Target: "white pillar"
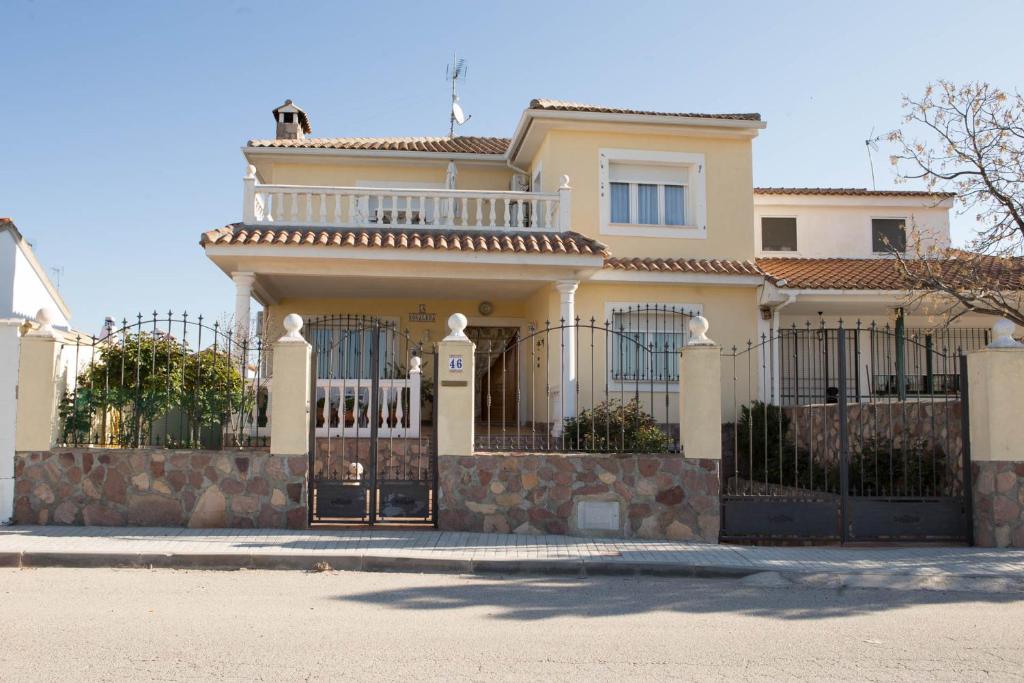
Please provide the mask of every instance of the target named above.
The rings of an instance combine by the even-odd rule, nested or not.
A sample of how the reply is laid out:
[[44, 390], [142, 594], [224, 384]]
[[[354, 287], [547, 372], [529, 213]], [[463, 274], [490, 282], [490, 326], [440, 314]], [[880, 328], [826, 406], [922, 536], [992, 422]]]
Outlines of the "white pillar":
[[235, 298], [234, 317], [235, 321], [234, 332], [239, 343], [249, 338], [251, 319], [251, 305], [252, 289], [255, 278], [252, 272], [236, 272], [231, 274], [236, 287]]
[[571, 189], [569, 175], [562, 175], [559, 189], [558, 230], [563, 232], [571, 229]]
[[270, 451], [272, 455], [306, 455], [309, 451], [309, 434], [311, 379], [311, 347], [300, 333], [304, 321], [298, 314], [289, 314], [283, 322], [286, 334], [274, 343], [272, 384], [270, 398], [271, 434]]
[[576, 415], [576, 362], [575, 305], [574, 298], [579, 282], [574, 280], [565, 280], [555, 283], [560, 296], [561, 345], [558, 351], [561, 369], [560, 376], [560, 394], [558, 403], [555, 407], [555, 412], [559, 419], [553, 427], [554, 435], [561, 436], [562, 420]]

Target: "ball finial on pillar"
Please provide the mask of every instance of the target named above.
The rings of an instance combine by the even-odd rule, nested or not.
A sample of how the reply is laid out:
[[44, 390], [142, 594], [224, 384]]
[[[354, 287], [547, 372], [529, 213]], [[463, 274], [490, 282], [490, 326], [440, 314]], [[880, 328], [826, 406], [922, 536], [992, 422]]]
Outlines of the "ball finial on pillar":
[[715, 342], [707, 337], [707, 332], [709, 328], [709, 321], [701, 315], [697, 315], [690, 319], [688, 326], [690, 334], [690, 339], [688, 345], [694, 346], [699, 345], [713, 345]]
[[1016, 324], [1005, 318], [1001, 318], [992, 325], [993, 339], [988, 348], [1022, 348], [1024, 345], [1014, 339], [1014, 333], [1016, 330]]
[[286, 334], [282, 337], [280, 341], [305, 341], [300, 332], [303, 325], [303, 321], [300, 315], [294, 313], [287, 315], [284, 319], [283, 324]]
[[466, 316], [460, 313], [454, 313], [449, 317], [447, 322], [450, 332], [445, 339], [447, 340], [456, 339], [468, 339], [464, 331], [468, 324], [468, 320]]

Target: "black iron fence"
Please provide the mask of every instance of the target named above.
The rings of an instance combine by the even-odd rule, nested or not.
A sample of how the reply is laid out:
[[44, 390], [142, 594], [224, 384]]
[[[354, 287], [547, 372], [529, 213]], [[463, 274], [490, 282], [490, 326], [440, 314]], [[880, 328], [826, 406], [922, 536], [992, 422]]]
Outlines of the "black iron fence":
[[73, 364], [59, 408], [61, 444], [69, 446], [200, 448], [267, 446], [269, 431], [268, 363], [260, 337], [240, 333], [218, 322], [209, 325], [201, 315], [191, 319], [187, 312], [177, 316], [170, 312], [163, 317], [154, 312], [150, 318], [137, 315], [134, 323], [124, 319], [119, 328], [112, 324], [99, 336], [79, 337], [65, 345], [62, 354]]
[[[678, 351], [689, 339], [689, 321], [695, 313], [666, 305], [647, 305], [615, 307], [602, 322], [597, 319], [547, 322], [542, 327], [512, 328], [500, 337], [478, 333], [475, 373], [476, 399], [476, 449], [485, 451], [666, 452], [678, 450]], [[477, 334], [469, 327], [466, 334]]]
[[965, 482], [966, 415], [961, 398], [966, 386], [963, 354], [983, 345], [988, 337], [975, 330], [907, 330], [898, 326], [856, 323], [853, 327], [812, 325], [779, 330], [752, 344], [723, 351], [723, 387], [729, 422], [723, 426], [723, 536], [809, 538], [845, 540], [876, 539], [964, 538], [969, 532], [964, 522], [969, 492]]

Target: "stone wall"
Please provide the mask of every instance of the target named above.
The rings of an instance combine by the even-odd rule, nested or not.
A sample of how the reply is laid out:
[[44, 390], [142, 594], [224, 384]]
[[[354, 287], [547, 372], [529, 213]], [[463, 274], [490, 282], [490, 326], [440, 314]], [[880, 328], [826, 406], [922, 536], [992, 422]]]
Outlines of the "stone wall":
[[183, 526], [213, 528], [305, 528], [308, 520], [306, 478], [308, 459], [304, 456], [272, 456], [264, 450], [224, 451], [190, 451], [155, 449], [62, 449], [53, 451], [17, 453], [15, 464], [15, 523], [111, 526]]
[[986, 547], [1024, 547], [1024, 462], [990, 461], [977, 461], [972, 463], [974, 523], [975, 545]]
[[[720, 517], [718, 460], [686, 459], [677, 454], [644, 455], [610, 454], [507, 453], [439, 457], [440, 491], [439, 521], [440, 529], [465, 531], [536, 534], [564, 534], [653, 539], [691, 540], [718, 543]], [[614, 528], [596, 528], [580, 517], [580, 503], [602, 503], [602, 511], [617, 511], [617, 520], [608, 524]]]
[[[852, 449], [875, 440], [899, 449], [903, 444], [935, 447], [952, 457], [959, 457], [962, 452], [962, 403], [958, 400], [919, 401], [864, 403], [849, 403], [847, 408], [848, 432]], [[819, 404], [783, 407], [783, 412], [789, 418], [787, 441], [813, 453], [819, 462], [838, 462], [839, 446], [839, 427], [838, 404]]]

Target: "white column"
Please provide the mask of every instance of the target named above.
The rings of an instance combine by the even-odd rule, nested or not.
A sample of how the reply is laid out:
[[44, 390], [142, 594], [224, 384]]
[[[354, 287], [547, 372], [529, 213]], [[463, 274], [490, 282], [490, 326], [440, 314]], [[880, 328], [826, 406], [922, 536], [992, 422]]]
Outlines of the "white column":
[[560, 394], [558, 403], [555, 407], [555, 412], [559, 419], [553, 427], [553, 433], [557, 436], [561, 436], [562, 420], [576, 415], [576, 360], [575, 305], [574, 298], [579, 282], [574, 280], [566, 280], [555, 283], [560, 296], [560, 311], [559, 315], [562, 327], [561, 334], [561, 344], [558, 351], [561, 368], [560, 377]]
[[255, 277], [252, 272], [237, 272], [232, 274], [232, 278], [235, 284], [236, 291], [235, 296], [234, 318], [235, 322], [234, 331], [239, 343], [249, 338], [251, 319], [251, 305], [252, 289]]

